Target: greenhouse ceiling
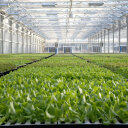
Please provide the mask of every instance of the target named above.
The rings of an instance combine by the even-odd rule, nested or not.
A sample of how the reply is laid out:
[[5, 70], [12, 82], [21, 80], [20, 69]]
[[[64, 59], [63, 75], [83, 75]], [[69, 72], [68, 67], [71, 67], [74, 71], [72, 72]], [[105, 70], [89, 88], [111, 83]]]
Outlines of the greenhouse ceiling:
[[0, 0], [0, 9], [4, 11], [8, 14], [8, 17], [14, 17], [14, 19], [19, 21], [26, 25], [30, 28], [42, 35], [45, 39], [59, 39], [57, 40], [65, 39], [85, 39], [103, 29], [108, 28], [117, 21], [128, 14], [128, 0]]

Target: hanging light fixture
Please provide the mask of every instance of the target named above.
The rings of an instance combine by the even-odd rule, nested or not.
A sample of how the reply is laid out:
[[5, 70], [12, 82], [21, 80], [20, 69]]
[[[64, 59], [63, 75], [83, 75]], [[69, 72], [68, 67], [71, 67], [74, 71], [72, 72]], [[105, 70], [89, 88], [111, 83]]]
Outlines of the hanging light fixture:
[[102, 2], [94, 2], [92, 3], [92, 2], [87, 4], [90, 6], [103, 6], [105, 4]]
[[41, 6], [48, 8], [46, 7], [51, 7], [49, 8], [54, 7], [55, 7], [56, 3], [54, 2], [45, 2], [41, 4], [43, 5]]

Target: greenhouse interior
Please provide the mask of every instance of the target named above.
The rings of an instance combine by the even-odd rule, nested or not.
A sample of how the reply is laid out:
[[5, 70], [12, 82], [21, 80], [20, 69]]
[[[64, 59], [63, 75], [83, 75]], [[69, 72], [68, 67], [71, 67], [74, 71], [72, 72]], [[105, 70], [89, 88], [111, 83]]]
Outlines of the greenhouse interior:
[[35, 127], [57, 126], [64, 127], [73, 126], [94, 128], [99, 127], [108, 127], [112, 126], [113, 128], [122, 127], [128, 128], [128, 0], [0, 0], [0, 127]]

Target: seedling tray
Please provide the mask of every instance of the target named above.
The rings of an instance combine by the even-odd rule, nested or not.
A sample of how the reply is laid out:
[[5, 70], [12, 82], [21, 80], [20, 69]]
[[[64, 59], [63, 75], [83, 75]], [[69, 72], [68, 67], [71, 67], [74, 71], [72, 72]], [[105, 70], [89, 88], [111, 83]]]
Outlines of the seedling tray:
[[11, 128], [15, 127], [26, 128], [38, 128], [36, 127], [42, 128], [47, 127], [51, 128], [56, 127], [62, 127], [60, 128], [65, 127], [65, 128], [70, 127], [77, 127], [81, 128], [79, 127], [84, 128], [110, 128], [108, 127], [117, 128], [128, 128], [128, 123], [120, 123], [118, 122], [114, 124], [105, 125], [101, 123], [97, 122], [93, 123], [88, 122], [90, 121], [85, 121], [87, 122], [81, 124], [73, 123], [61, 123], [57, 122], [53, 123], [48, 122], [44, 123], [37, 122], [33, 124], [29, 123], [31, 122], [27, 122], [24, 124], [17, 123], [15, 124], [11, 124], [8, 122], [7, 124], [1, 125], [0, 126], [1, 127], [5, 127], [10, 128], [11, 126]]

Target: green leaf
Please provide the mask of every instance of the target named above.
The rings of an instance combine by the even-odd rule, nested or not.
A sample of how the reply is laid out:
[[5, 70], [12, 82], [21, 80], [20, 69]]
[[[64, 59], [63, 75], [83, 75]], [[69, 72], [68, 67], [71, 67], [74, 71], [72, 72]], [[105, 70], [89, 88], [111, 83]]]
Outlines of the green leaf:
[[121, 107], [127, 107], [127, 103], [124, 101], [123, 101], [118, 105]]
[[58, 117], [61, 115], [61, 110], [57, 108], [55, 108], [55, 116]]
[[13, 102], [10, 102], [10, 106], [11, 112], [15, 114], [16, 113]]
[[48, 113], [48, 111], [46, 111], [46, 116], [49, 118], [54, 118], [55, 116]]
[[83, 93], [82, 89], [78, 86], [78, 88], [81, 95]]
[[3, 124], [6, 119], [7, 118], [4, 117], [0, 118], [0, 125]]
[[29, 94], [28, 93], [27, 100], [28, 101], [32, 101], [30, 98]]

